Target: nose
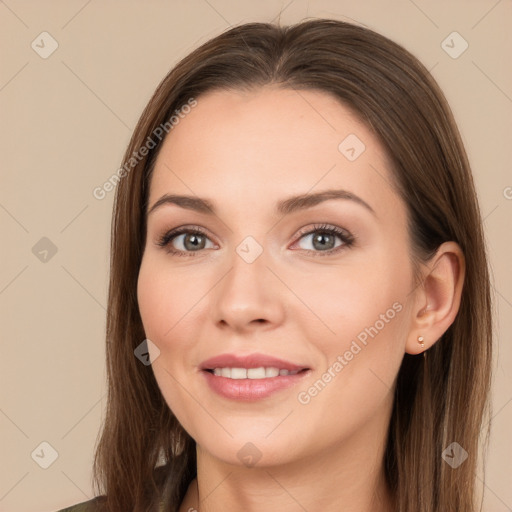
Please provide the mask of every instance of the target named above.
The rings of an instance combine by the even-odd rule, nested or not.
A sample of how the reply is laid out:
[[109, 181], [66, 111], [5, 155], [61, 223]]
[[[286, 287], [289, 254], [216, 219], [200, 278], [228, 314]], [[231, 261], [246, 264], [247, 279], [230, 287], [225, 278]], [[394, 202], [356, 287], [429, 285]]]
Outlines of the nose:
[[230, 329], [239, 333], [259, 329], [271, 329], [283, 323], [284, 313], [285, 287], [269, 267], [270, 260], [265, 250], [251, 263], [235, 252], [230, 261], [231, 267], [218, 284], [211, 295], [212, 304], [210, 310], [214, 316], [214, 323], [222, 329]]

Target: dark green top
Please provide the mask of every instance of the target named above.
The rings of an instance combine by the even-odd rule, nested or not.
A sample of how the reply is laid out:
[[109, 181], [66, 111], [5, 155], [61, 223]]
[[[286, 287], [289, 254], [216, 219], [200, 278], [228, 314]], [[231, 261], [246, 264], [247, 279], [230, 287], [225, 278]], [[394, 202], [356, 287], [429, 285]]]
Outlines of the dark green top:
[[73, 505], [64, 509], [59, 510], [58, 512], [95, 512], [99, 509], [97, 505], [101, 502], [103, 498], [101, 495], [90, 500]]
[[[163, 499], [159, 502], [158, 512], [163, 512], [171, 509], [168, 493], [170, 489], [169, 483], [171, 482], [171, 476], [166, 465], [155, 468], [155, 480], [163, 485]], [[79, 503], [58, 511], [56, 512], [98, 512], [100, 509], [99, 505], [106, 499], [104, 495], [98, 496], [86, 501]]]
[[[99, 496], [90, 500], [73, 505], [64, 509], [60, 510], [56, 512], [97, 512], [100, 510], [98, 506], [105, 498], [104, 496]], [[170, 509], [170, 505], [164, 499], [159, 505], [158, 512], [163, 512]]]

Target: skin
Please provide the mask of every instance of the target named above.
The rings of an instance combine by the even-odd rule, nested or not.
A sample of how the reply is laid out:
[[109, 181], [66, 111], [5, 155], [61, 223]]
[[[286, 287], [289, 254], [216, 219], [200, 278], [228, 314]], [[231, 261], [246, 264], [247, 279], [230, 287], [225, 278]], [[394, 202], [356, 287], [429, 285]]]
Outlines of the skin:
[[[159, 154], [150, 186], [149, 208], [165, 194], [187, 194], [210, 199], [218, 215], [206, 215], [166, 203], [149, 214], [147, 226], [147, 241], [140, 270], [137, 294], [146, 335], [161, 351], [151, 366], [166, 402], [197, 444], [198, 476], [191, 484], [179, 511], [263, 511], [274, 510], [287, 511], [392, 511], [392, 500], [384, 480], [383, 458], [393, 399], [394, 384], [404, 353], [420, 354], [438, 340], [453, 321], [459, 306], [465, 261], [456, 243], [444, 243], [435, 256], [422, 267], [423, 282], [415, 287], [405, 204], [393, 188], [390, 164], [380, 143], [352, 112], [327, 93], [266, 87], [250, 92], [214, 91], [198, 97], [198, 104], [167, 136]], [[259, 401], [245, 402], [228, 400], [210, 391], [197, 367], [206, 359], [222, 353], [250, 354], [255, 351], [309, 366], [311, 372], [300, 384]], [[367, 343], [334, 377], [306, 404], [298, 402], [298, 393], [306, 391], [342, 356], [365, 328], [372, 326], [398, 303], [402, 308]], [[274, 214], [275, 203], [290, 196], [332, 189], [345, 189], [365, 200], [374, 213], [352, 200], [329, 200], [305, 210], [285, 215]], [[196, 250], [187, 245], [190, 256], [176, 256], [156, 242], [168, 230], [185, 225], [200, 225], [208, 236]], [[325, 251], [344, 243], [335, 235], [335, 243], [324, 249], [307, 233], [323, 223], [349, 231], [355, 238], [354, 245], [328, 255]], [[337, 148], [349, 134], [355, 134], [365, 145], [364, 153], [351, 162]], [[250, 264], [235, 251], [246, 236], [252, 236], [264, 251]], [[253, 467], [245, 465], [237, 454], [249, 441], [256, 446], [261, 457]], [[187, 251], [183, 234], [170, 243], [175, 250]], [[416, 339], [424, 336], [425, 349]]]

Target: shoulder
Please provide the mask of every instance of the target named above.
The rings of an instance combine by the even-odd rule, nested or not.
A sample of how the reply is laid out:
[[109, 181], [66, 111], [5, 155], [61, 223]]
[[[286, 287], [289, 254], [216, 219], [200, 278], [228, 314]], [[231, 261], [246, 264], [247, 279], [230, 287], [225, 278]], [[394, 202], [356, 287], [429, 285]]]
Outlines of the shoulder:
[[89, 500], [79, 503], [58, 511], [56, 512], [96, 512], [100, 510], [100, 504], [104, 501], [105, 497], [103, 496], [98, 496]]

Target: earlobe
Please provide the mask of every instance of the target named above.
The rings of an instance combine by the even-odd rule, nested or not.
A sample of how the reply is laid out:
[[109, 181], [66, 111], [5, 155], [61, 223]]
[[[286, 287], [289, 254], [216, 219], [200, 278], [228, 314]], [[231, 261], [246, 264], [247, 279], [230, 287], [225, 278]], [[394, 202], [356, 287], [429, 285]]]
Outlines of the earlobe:
[[408, 339], [406, 343], [406, 352], [410, 354], [418, 354], [428, 349], [437, 342], [453, 322], [459, 310], [465, 274], [465, 259], [461, 249], [457, 243], [450, 241], [442, 244], [430, 261], [426, 265], [421, 285], [417, 290], [417, 309], [413, 317]]

